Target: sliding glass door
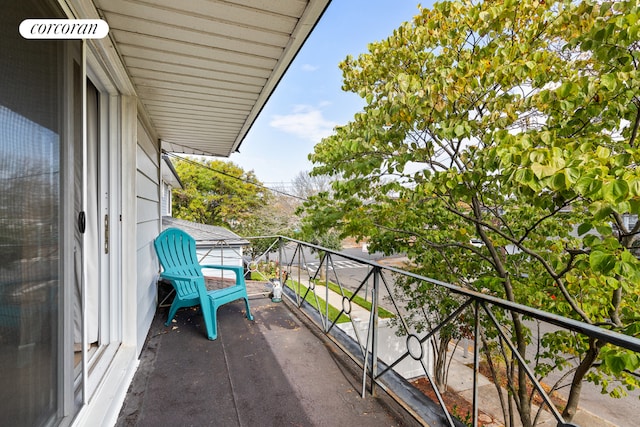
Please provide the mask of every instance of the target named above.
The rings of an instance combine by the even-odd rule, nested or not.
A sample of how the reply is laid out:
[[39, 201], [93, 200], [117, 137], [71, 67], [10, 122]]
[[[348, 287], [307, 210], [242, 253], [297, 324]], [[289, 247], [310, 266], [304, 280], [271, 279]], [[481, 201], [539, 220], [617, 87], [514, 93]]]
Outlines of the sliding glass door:
[[39, 0], [9, 0], [4, 2], [0, 22], [0, 193], [0, 379], [0, 425], [23, 426], [40, 426], [68, 424], [82, 404], [83, 378], [79, 373], [74, 351], [73, 323], [78, 320], [82, 323], [83, 310], [72, 308], [75, 288], [82, 285], [83, 248], [81, 242], [82, 212], [83, 152], [82, 97], [78, 98], [84, 84], [80, 41], [25, 40], [18, 33], [18, 25], [24, 18], [45, 17], [65, 17], [55, 3]]
[[104, 377], [121, 341], [120, 327], [121, 309], [119, 285], [110, 279], [119, 277], [120, 241], [119, 221], [112, 221], [112, 212], [119, 212], [119, 203], [112, 190], [119, 187], [119, 97], [111, 95], [94, 74], [95, 85], [87, 75], [85, 46], [78, 40], [24, 40], [18, 32], [20, 22], [27, 18], [66, 18], [55, 0], [4, 0], [0, 20], [0, 173], [0, 385], [0, 426], [39, 426], [68, 425], [90, 399]]

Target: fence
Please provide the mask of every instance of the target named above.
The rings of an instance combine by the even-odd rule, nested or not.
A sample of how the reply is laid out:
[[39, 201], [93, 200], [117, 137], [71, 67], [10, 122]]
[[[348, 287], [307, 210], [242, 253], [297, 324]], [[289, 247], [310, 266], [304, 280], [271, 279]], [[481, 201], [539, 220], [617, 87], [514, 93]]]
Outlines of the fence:
[[[577, 343], [591, 340], [616, 346], [640, 357], [640, 340], [593, 325], [570, 319], [408, 272], [401, 268], [281, 236], [252, 238], [268, 240], [266, 252], [248, 263], [248, 273], [256, 279], [280, 280], [290, 301], [307, 315], [322, 332], [336, 343], [359, 367], [362, 373], [362, 393], [375, 394], [378, 386], [403, 405], [419, 422], [430, 425], [478, 425], [490, 418], [496, 422], [509, 424], [508, 419], [515, 417], [514, 406], [525, 419], [516, 422], [565, 426], [577, 425], [566, 422], [559, 407], [558, 391], [575, 370], [571, 354], [562, 355], [568, 362], [561, 370], [555, 367], [546, 343], [550, 337], [570, 336]], [[467, 413], [457, 406], [447, 408], [447, 384], [452, 367], [456, 368], [454, 390], [464, 383], [463, 393], [471, 406]], [[436, 314], [416, 304], [411, 289], [422, 289], [422, 293], [438, 297], [447, 302], [447, 309]], [[514, 335], [522, 332], [515, 327], [516, 321], [525, 326], [531, 338], [526, 349], [519, 347]], [[482, 371], [488, 370], [498, 377], [503, 371], [505, 384], [487, 383]], [[429, 379], [431, 400], [415, 387], [421, 377]], [[501, 414], [488, 415], [482, 405], [500, 407]], [[278, 252], [274, 261], [268, 254]]]

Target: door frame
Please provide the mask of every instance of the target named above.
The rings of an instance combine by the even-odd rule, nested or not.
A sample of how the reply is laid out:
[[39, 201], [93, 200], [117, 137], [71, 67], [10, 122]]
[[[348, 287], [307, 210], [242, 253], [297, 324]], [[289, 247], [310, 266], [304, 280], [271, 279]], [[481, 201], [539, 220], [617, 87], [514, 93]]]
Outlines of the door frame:
[[[95, 54], [87, 47], [84, 54], [85, 72], [85, 82], [91, 82], [98, 92], [98, 129], [97, 154], [99, 161], [97, 179], [98, 177], [97, 213], [99, 242], [96, 255], [99, 267], [99, 289], [98, 348], [90, 357], [83, 357], [84, 365], [85, 390], [84, 404], [89, 403], [108, 371], [122, 341], [122, 307], [121, 270], [122, 266], [121, 225], [120, 217], [121, 207], [121, 153], [119, 129], [121, 125], [121, 111], [119, 107], [119, 96], [112, 83], [100, 70]], [[87, 104], [85, 100], [84, 107], [85, 116], [87, 111]], [[105, 252], [105, 242], [108, 242], [108, 252]], [[108, 215], [108, 228], [104, 216]]]

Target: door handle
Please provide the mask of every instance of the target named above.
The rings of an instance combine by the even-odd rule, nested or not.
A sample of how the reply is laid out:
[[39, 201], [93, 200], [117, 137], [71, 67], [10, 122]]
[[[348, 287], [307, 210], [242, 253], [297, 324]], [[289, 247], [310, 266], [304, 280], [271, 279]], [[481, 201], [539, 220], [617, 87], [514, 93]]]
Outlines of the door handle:
[[105, 233], [104, 240], [104, 253], [107, 254], [109, 253], [109, 215], [105, 213], [104, 220], [104, 235]]
[[85, 233], [86, 225], [86, 216], [84, 211], [80, 211], [78, 215], [78, 220], [77, 220], [79, 232], [83, 234]]

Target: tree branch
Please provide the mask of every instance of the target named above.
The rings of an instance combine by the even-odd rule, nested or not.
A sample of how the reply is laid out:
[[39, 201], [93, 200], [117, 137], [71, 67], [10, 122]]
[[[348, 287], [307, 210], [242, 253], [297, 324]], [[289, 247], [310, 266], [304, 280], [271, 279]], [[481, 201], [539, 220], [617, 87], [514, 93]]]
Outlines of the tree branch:
[[[576, 302], [569, 293], [563, 281], [550, 264], [536, 252], [532, 251], [519, 243], [519, 241], [507, 235], [497, 228], [486, 222], [473, 218], [450, 206], [447, 206], [446, 209], [466, 220], [476, 224], [477, 228], [485, 227], [516, 246], [525, 253], [536, 259], [549, 274], [557, 285], [564, 297], [576, 314], [582, 318], [587, 323], [592, 324], [593, 322], [585, 312], [578, 306]], [[487, 243], [488, 239], [484, 242]]]
[[543, 222], [548, 219], [556, 215], [561, 209], [566, 207], [570, 205], [573, 201], [578, 199], [578, 196], [575, 197], [563, 202], [563, 204], [552, 211], [551, 213], [540, 218], [530, 227], [526, 229], [524, 234], [518, 242], [520, 244], [527, 238], [529, 234]]
[[636, 118], [633, 127], [629, 142], [629, 144], [632, 148], [634, 146], [640, 125], [640, 106], [638, 102], [636, 102]]

